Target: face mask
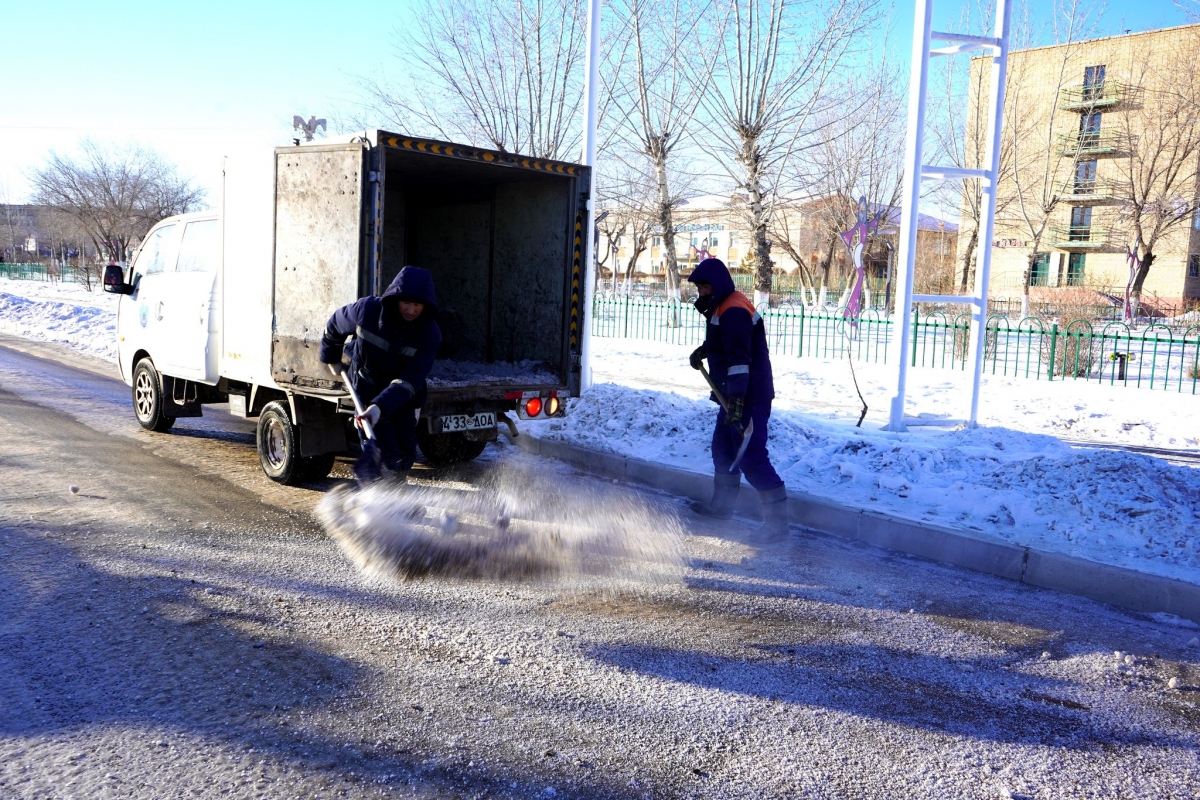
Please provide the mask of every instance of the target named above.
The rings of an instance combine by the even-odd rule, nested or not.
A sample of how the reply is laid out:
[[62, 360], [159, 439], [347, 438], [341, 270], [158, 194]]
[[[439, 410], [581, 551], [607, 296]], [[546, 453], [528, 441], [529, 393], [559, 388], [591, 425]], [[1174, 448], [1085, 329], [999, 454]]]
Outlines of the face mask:
[[702, 314], [706, 313], [710, 308], [712, 304], [712, 295], [702, 295], [697, 297], [694, 303], [695, 308]]

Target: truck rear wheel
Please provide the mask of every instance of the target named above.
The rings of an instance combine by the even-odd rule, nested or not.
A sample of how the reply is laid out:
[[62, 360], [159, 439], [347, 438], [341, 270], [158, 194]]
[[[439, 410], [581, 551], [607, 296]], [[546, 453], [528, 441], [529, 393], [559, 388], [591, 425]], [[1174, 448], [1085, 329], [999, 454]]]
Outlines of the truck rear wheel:
[[136, 364], [133, 376], [132, 398], [136, 418], [143, 428], [157, 432], [167, 432], [173, 425], [176, 419], [164, 415], [164, 402], [161, 378], [150, 359], [144, 357]]
[[419, 424], [417, 435], [417, 443], [428, 464], [432, 466], [441, 466], [473, 460], [483, 453], [487, 442], [469, 440], [463, 432], [435, 434], [428, 433]]

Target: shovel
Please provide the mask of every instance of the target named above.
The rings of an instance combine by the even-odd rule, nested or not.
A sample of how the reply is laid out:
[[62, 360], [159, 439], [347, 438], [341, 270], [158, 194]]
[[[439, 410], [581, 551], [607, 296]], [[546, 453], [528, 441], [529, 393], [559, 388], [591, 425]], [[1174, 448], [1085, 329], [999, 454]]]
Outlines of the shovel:
[[[378, 479], [381, 475], [382, 456], [374, 435], [373, 427], [369, 421], [365, 419], [355, 420], [362, 432], [362, 454], [355, 464], [352, 471], [357, 481], [364, 486]], [[365, 410], [349, 378], [343, 373], [342, 378], [355, 407], [356, 417], [360, 417], [364, 414]]]
[[[751, 419], [742, 427], [734, 425], [733, 427], [741, 433], [742, 440], [729, 470], [731, 474], [737, 467], [744, 455], [754, 431], [753, 420]], [[729, 414], [728, 402], [711, 378], [705, 367], [701, 363], [699, 370], [710, 387], [713, 394], [722, 408]]]

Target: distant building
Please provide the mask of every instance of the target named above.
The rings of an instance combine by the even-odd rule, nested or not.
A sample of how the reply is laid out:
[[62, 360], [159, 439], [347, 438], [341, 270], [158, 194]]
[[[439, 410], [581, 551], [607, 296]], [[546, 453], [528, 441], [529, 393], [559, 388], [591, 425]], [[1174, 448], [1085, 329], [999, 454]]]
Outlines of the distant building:
[[[831, 288], [843, 286], [851, 271], [847, 249], [822, 227], [823, 211], [836, 200], [825, 198], [791, 199], [777, 207], [768, 238], [773, 269], [791, 275], [801, 274], [801, 260], [809, 286], [819, 287], [823, 281]], [[748, 252], [752, 244], [742, 196], [706, 195], [688, 199], [674, 211], [676, 252], [681, 274], [686, 275], [706, 255], [722, 259], [734, 272], [749, 267]], [[661, 227], [647, 223], [643, 215], [621, 207], [611, 209], [612, 224], [606, 227], [614, 236], [600, 235], [601, 275], [610, 279], [615, 257], [618, 272], [623, 274], [636, 247], [637, 237], [646, 230], [644, 249], [637, 255], [633, 274], [644, 279], [665, 274], [665, 257]], [[958, 224], [922, 214], [919, 223], [919, 251], [943, 262], [950, 278], [953, 274], [958, 235]], [[883, 281], [888, 263], [887, 242], [895, 247], [900, 209], [892, 209], [863, 260], [869, 276]]]

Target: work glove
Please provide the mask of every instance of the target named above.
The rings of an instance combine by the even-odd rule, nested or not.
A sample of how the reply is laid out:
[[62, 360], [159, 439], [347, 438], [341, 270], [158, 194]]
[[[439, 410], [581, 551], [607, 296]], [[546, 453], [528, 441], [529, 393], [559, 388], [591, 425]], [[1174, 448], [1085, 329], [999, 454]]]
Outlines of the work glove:
[[744, 398], [734, 398], [729, 400], [726, 410], [726, 422], [739, 430], [743, 428], [742, 421], [744, 410]]
[[381, 409], [376, 405], [372, 404], [360, 415], [356, 415], [355, 420], [359, 427], [362, 427], [361, 422], [366, 421], [374, 429], [378, 422], [381, 416]]
[[335, 363], [330, 363], [326, 365], [334, 377], [340, 380], [344, 380], [345, 365], [340, 362]]
[[689, 358], [689, 362], [692, 368], [697, 370], [701, 369], [702, 363], [707, 356], [706, 348], [705, 345], [701, 345], [692, 352]]

